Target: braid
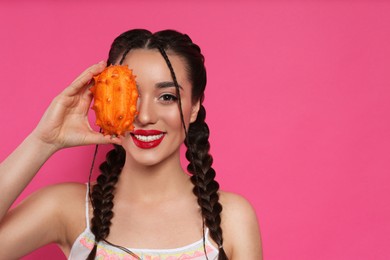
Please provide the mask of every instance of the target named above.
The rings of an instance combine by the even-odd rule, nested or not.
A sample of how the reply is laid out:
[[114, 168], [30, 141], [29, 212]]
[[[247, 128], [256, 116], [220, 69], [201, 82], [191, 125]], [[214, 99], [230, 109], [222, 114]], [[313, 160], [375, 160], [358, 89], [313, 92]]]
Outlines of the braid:
[[193, 193], [197, 196], [199, 205], [201, 208], [202, 218], [203, 216], [206, 225], [209, 229], [211, 238], [216, 242], [219, 248], [219, 253], [218, 260], [224, 260], [228, 259], [223, 248], [223, 241], [221, 225], [221, 218], [222, 206], [219, 202], [219, 196], [218, 192], [219, 188], [219, 184], [215, 179], [215, 171], [212, 167], [213, 160], [211, 155], [209, 154], [210, 144], [208, 140], [209, 136], [209, 129], [205, 120], [206, 113], [205, 108], [201, 105], [196, 121], [190, 125], [188, 134], [185, 143], [188, 148], [186, 154], [187, 160], [190, 162], [187, 169], [192, 175], [191, 180], [194, 185]]
[[93, 217], [91, 223], [91, 230], [95, 237], [95, 244], [87, 259], [94, 259], [96, 255], [97, 245], [98, 242], [106, 239], [109, 234], [111, 222], [113, 215], [112, 209], [114, 205], [113, 202], [115, 186], [117, 182], [125, 161], [125, 153], [122, 147], [115, 145], [115, 148], [107, 153], [106, 160], [100, 166], [101, 173], [97, 179], [97, 183], [93, 187], [93, 191], [91, 197], [91, 201], [93, 208]]

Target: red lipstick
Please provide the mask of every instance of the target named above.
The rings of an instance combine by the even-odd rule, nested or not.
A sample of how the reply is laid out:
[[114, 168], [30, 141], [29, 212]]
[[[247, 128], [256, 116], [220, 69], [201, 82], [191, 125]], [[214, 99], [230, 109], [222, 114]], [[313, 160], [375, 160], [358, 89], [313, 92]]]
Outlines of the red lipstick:
[[161, 131], [157, 130], [144, 130], [140, 129], [138, 130], [134, 130], [131, 134], [131, 136], [136, 146], [142, 149], [150, 149], [158, 146], [161, 142], [165, 136], [165, 133]]

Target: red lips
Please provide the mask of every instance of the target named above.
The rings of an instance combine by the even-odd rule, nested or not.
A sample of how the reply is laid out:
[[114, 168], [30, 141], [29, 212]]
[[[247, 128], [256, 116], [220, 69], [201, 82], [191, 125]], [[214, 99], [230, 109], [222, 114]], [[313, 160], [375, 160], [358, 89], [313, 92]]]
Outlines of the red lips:
[[136, 146], [142, 149], [150, 149], [158, 146], [161, 142], [165, 136], [165, 133], [161, 131], [157, 130], [146, 130], [140, 129], [138, 130], [134, 130], [131, 134], [131, 136]]

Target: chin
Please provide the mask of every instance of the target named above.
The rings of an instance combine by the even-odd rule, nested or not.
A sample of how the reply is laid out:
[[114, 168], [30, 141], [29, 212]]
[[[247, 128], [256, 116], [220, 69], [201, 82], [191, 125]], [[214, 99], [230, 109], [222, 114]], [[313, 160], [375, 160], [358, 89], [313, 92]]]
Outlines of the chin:
[[130, 142], [124, 145], [126, 151], [126, 158], [132, 161], [128, 163], [148, 167], [156, 166], [160, 164], [162, 165], [174, 161], [180, 160], [180, 149], [172, 149], [173, 147], [163, 143], [157, 147], [149, 149], [141, 149]]
[[151, 167], [159, 165], [163, 165], [167, 163], [169, 163], [169, 161], [176, 160], [176, 154], [174, 153], [164, 157], [156, 153], [150, 153], [146, 154], [141, 152], [142, 153], [137, 152], [139, 153], [131, 154], [127, 154], [127, 159], [131, 160], [131, 164], [133, 164], [145, 167]]

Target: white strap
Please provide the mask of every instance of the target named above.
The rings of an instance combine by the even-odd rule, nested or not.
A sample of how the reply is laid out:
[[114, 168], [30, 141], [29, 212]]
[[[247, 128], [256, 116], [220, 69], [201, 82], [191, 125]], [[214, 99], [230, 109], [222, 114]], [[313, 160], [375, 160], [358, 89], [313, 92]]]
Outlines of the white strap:
[[85, 205], [85, 209], [86, 213], [85, 211], [86, 221], [86, 226], [89, 230], [89, 189], [90, 191], [89, 183], [87, 183], [86, 196]]

